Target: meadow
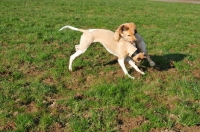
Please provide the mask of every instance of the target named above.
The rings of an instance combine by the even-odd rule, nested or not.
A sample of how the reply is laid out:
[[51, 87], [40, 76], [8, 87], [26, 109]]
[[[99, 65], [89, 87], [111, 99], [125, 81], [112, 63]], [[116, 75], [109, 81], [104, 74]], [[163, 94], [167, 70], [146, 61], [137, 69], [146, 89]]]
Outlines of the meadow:
[[[57, 1], [53, 0], [0, 0], [0, 10], [0, 131], [13, 131], [20, 132], [24, 131], [37, 132], [43, 131], [52, 132], [93, 132], [104, 131], [108, 132], [129, 131], [145, 132], [149, 131], [153, 132], [164, 131], [184, 131], [191, 132], [200, 130], [200, 42], [200, 19], [199, 15], [200, 9], [200, 4], [155, 2], [146, 0], [127, 0], [126, 2], [119, 0], [61, 0]], [[62, 31], [58, 31], [62, 26], [69, 25], [85, 29], [103, 28], [115, 31], [119, 25], [128, 22], [133, 22], [137, 25], [138, 31], [143, 37], [147, 45], [148, 52], [152, 59], [156, 63], [156, 67], [150, 67], [146, 60], [137, 66], [146, 73], [142, 76], [132, 68], [127, 66], [128, 72], [136, 78], [133, 80], [125, 76], [115, 57], [106, 51], [106, 50], [100, 43], [95, 43], [82, 55], [76, 59], [73, 64], [73, 72], [68, 72], [69, 56], [75, 52], [74, 46], [79, 43], [81, 33], [67, 29]]]

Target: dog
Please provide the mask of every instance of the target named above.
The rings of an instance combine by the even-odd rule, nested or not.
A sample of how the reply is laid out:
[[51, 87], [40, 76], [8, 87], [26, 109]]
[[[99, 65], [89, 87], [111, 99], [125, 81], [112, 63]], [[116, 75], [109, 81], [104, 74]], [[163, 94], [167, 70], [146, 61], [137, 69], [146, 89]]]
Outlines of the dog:
[[[145, 57], [148, 61], [150, 65], [151, 66], [153, 66], [151, 67], [155, 66], [155, 62], [153, 62], [148, 54], [147, 50], [146, 49], [146, 45], [142, 37], [137, 31], [137, 29], [135, 25], [134, 30], [135, 40], [134, 47], [135, 45], [138, 50], [138, 52], [140, 52], [144, 53], [146, 57]], [[116, 32], [120, 32], [121, 29], [117, 29]]]
[[127, 23], [120, 25], [116, 31], [117, 32], [113, 32], [109, 30], [103, 29], [88, 29], [90, 30], [79, 29], [68, 25], [63, 27], [58, 31], [60, 31], [66, 28], [68, 28], [72, 30], [83, 32], [83, 33], [80, 39], [80, 44], [74, 46], [76, 51], [73, 55], [70, 56], [69, 65], [69, 70], [72, 71], [72, 63], [75, 58], [84, 53], [87, 49], [92, 43], [97, 42], [101, 43], [106, 49], [108, 52], [118, 57], [118, 62], [122, 69], [124, 73], [124, 74], [133, 79], [134, 79], [127, 71], [125, 67], [124, 61], [126, 60], [135, 70], [144, 75], [145, 73], [140, 70], [135, 63], [136, 62], [142, 62], [140, 61], [147, 57], [145, 57], [145, 53], [137, 53], [137, 49], [134, 45], [134, 44], [136, 40], [136, 36], [135, 38], [136, 31], [135, 29], [136, 27], [134, 23]]

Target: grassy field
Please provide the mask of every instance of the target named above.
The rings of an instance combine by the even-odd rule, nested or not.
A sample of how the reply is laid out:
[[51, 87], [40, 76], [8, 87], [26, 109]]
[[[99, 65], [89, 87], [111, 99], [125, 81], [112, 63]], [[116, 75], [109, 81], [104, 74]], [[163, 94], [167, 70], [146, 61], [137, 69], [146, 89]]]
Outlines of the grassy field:
[[[51, 0], [1, 0], [0, 5], [1, 10], [0, 15], [0, 124], [0, 131], [30, 131], [34, 132], [39, 131], [57, 132], [62, 131], [70, 132], [99, 131], [142, 131], [144, 132], [149, 131], [153, 132], [160, 131], [195, 131], [200, 130], [200, 50], [200, 32], [200, 19], [199, 15], [200, 9], [200, 5], [184, 3], [176, 3], [154, 2], [143, 0], [127, 0], [126, 2], [119, 0], [61, 0], [57, 1]], [[98, 42], [93, 45], [82, 55], [73, 62], [73, 72], [68, 72], [68, 66], [69, 56], [75, 52], [74, 45], [79, 43], [81, 33], [69, 30], [58, 31], [62, 26], [69, 25], [84, 29], [93, 28], [103, 28], [115, 31], [119, 25], [126, 22], [134, 22], [138, 28], [138, 32], [142, 35], [145, 40], [149, 54], [156, 64], [155, 68], [150, 67], [147, 61], [142, 62], [138, 67], [146, 73], [143, 77], [133, 69], [127, 66], [129, 73], [137, 79], [133, 80], [126, 77], [117, 62], [115, 57], [107, 52]]]

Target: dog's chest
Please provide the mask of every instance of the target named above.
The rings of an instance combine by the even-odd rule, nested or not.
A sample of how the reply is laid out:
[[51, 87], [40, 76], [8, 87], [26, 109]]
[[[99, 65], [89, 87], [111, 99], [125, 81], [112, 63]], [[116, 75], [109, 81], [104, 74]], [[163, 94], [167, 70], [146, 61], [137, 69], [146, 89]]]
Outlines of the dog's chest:
[[118, 56], [116, 53], [110, 50], [104, 46], [108, 52], [116, 56]]

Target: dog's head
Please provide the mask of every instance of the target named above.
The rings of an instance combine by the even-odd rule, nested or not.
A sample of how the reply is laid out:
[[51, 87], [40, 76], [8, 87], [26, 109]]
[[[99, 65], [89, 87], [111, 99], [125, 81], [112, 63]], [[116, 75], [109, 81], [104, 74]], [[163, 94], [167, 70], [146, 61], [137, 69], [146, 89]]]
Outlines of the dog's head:
[[119, 41], [121, 37], [126, 41], [130, 42], [131, 44], [135, 42], [136, 40], [135, 34], [137, 33], [136, 25], [133, 23], [125, 23], [121, 25], [120, 25], [116, 31], [115, 31], [114, 35], [114, 39], [117, 41]]
[[139, 63], [144, 59], [146, 58], [145, 53], [140, 53], [142, 52], [139, 53], [133, 57], [132, 58], [134, 62]]

